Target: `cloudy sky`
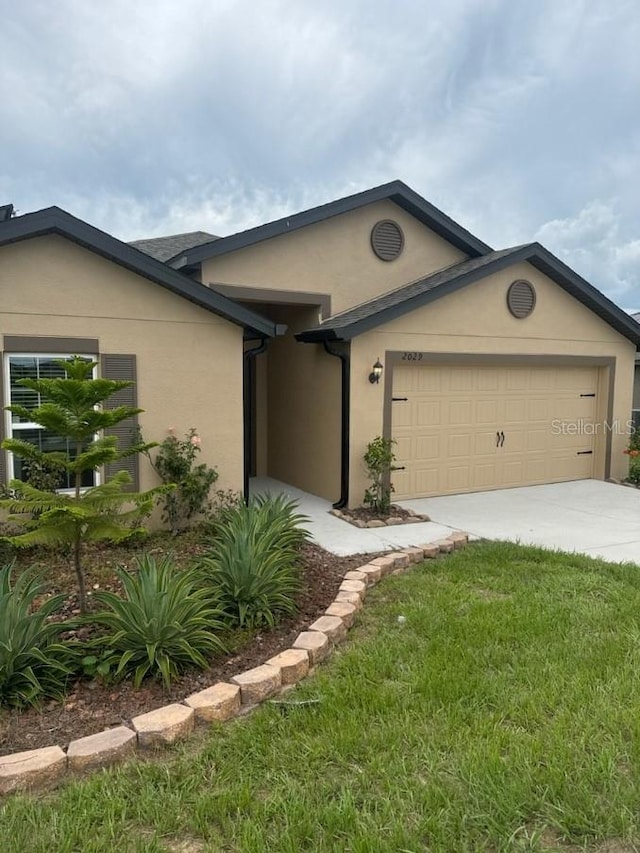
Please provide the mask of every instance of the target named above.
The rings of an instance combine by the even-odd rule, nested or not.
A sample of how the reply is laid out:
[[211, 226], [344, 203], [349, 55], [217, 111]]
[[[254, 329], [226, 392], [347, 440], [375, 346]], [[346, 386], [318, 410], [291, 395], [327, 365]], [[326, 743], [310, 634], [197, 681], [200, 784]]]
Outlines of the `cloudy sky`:
[[21, 213], [56, 204], [125, 240], [198, 229], [225, 235], [398, 177], [496, 248], [538, 239], [625, 308], [640, 309], [640, 2], [634, 0], [264, 0], [0, 0], [0, 203], [13, 202]]

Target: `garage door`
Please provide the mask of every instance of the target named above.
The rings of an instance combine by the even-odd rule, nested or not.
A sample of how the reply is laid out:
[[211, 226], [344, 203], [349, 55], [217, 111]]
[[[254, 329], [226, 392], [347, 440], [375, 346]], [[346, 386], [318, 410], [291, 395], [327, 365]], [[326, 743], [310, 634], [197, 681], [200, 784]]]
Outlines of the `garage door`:
[[392, 435], [396, 442], [396, 469], [392, 478], [395, 499], [448, 494], [589, 478], [593, 476], [597, 375], [597, 368], [560, 367], [434, 366], [397, 366], [394, 371], [392, 414]]

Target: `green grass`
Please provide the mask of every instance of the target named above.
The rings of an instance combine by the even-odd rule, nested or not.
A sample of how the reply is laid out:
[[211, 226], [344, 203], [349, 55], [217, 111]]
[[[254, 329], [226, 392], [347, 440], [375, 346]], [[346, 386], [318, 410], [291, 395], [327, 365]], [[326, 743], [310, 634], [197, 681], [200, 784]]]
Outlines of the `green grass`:
[[184, 851], [288, 851], [353, 851], [359, 853], [386, 851], [484, 851], [583, 850], [619, 853], [640, 849], [640, 568], [599, 563], [588, 559], [509, 545], [484, 543], [386, 580], [371, 593], [358, 625], [332, 661], [286, 699], [315, 698], [319, 703], [290, 708], [270, 704], [237, 723], [214, 729], [163, 757], [70, 783], [47, 797], [13, 797], [0, 810], [1, 851]]

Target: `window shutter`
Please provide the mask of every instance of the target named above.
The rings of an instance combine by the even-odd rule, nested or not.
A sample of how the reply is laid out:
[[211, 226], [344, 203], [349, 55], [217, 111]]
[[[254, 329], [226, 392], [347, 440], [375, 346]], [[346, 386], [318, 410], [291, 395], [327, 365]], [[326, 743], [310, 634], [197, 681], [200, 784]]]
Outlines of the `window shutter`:
[[[125, 355], [103, 354], [101, 358], [101, 367], [102, 377], [108, 379], [134, 381], [133, 385], [119, 391], [104, 403], [106, 410], [122, 406], [137, 407], [136, 368], [136, 355]], [[124, 489], [127, 491], [139, 491], [139, 474], [138, 453], [104, 466], [107, 481], [119, 471], [125, 470], [129, 473], [133, 482]], [[115, 435], [118, 439], [118, 446], [122, 450], [130, 447], [137, 442], [138, 424], [138, 418], [135, 416], [127, 419], [105, 431], [107, 435]]]
[[[0, 353], [0, 399], [1, 403], [0, 408], [0, 443], [5, 437], [5, 417], [6, 413], [4, 409], [5, 402], [3, 386], [3, 364], [2, 353]], [[0, 448], [0, 485], [7, 485], [7, 464], [6, 451]]]

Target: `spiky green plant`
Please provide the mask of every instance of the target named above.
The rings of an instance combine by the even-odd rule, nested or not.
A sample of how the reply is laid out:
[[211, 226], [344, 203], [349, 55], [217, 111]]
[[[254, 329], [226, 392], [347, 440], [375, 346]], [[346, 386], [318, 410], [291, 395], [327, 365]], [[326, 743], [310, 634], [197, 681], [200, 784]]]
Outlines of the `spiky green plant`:
[[298, 504], [283, 494], [273, 495], [267, 492], [252, 499], [251, 504], [257, 511], [265, 528], [278, 532], [279, 538], [279, 548], [283, 550], [288, 549], [296, 552], [309, 538], [309, 533], [304, 526], [310, 519], [297, 511]]
[[267, 496], [256, 499], [248, 506], [243, 504], [225, 511], [212, 546], [200, 562], [200, 570], [217, 595], [220, 605], [231, 622], [249, 628], [265, 625], [273, 626], [279, 616], [295, 612], [295, 597], [301, 586], [298, 562], [300, 546], [309, 535], [302, 525], [306, 518], [295, 512], [296, 504], [282, 496]]
[[139, 444], [122, 451], [118, 449], [118, 438], [101, 432], [142, 411], [128, 406], [105, 409], [102, 404], [120, 390], [130, 386], [132, 382], [91, 378], [97, 363], [75, 356], [55, 362], [66, 372], [64, 376], [51, 379], [20, 379], [17, 384], [36, 392], [43, 403], [32, 410], [20, 405], [8, 406], [8, 410], [22, 418], [38, 424], [57, 436], [69, 440], [70, 453], [44, 452], [29, 442], [14, 438], [3, 440], [1, 447], [37, 465], [49, 468], [53, 465], [69, 476], [74, 485], [73, 493], [41, 490], [16, 478], [9, 483], [11, 495], [0, 502], [0, 506], [9, 510], [12, 519], [22, 524], [26, 532], [8, 538], [15, 547], [30, 547], [36, 545], [71, 545], [81, 612], [86, 612], [85, 581], [81, 551], [85, 542], [106, 540], [118, 542], [144, 530], [135, 523], [151, 511], [156, 496], [167, 491], [167, 486], [140, 493], [124, 492], [131, 479], [125, 471], [118, 472], [109, 482], [83, 490], [83, 474], [153, 446]]
[[212, 601], [209, 591], [197, 586], [195, 571], [177, 571], [172, 555], [157, 560], [148, 554], [137, 559], [137, 572], [131, 573], [121, 567], [116, 570], [124, 591], [124, 599], [107, 591], [94, 592], [94, 600], [105, 609], [91, 619], [109, 630], [104, 640], [105, 647], [112, 649], [118, 661], [113, 676], [117, 678], [132, 674], [135, 686], [139, 686], [146, 675], [161, 676], [166, 688], [180, 671], [188, 667], [206, 668], [210, 656], [225, 649], [215, 633], [224, 627], [220, 619], [220, 612]]
[[65, 685], [73, 670], [71, 650], [59, 641], [60, 634], [66, 627], [64, 623], [47, 621], [59, 607], [66, 596], [60, 595], [50, 597], [37, 608], [36, 599], [44, 593], [45, 587], [35, 568], [24, 571], [12, 585], [13, 562], [0, 568], [0, 703], [13, 706], [33, 704], [42, 697], [60, 697], [64, 692]]

